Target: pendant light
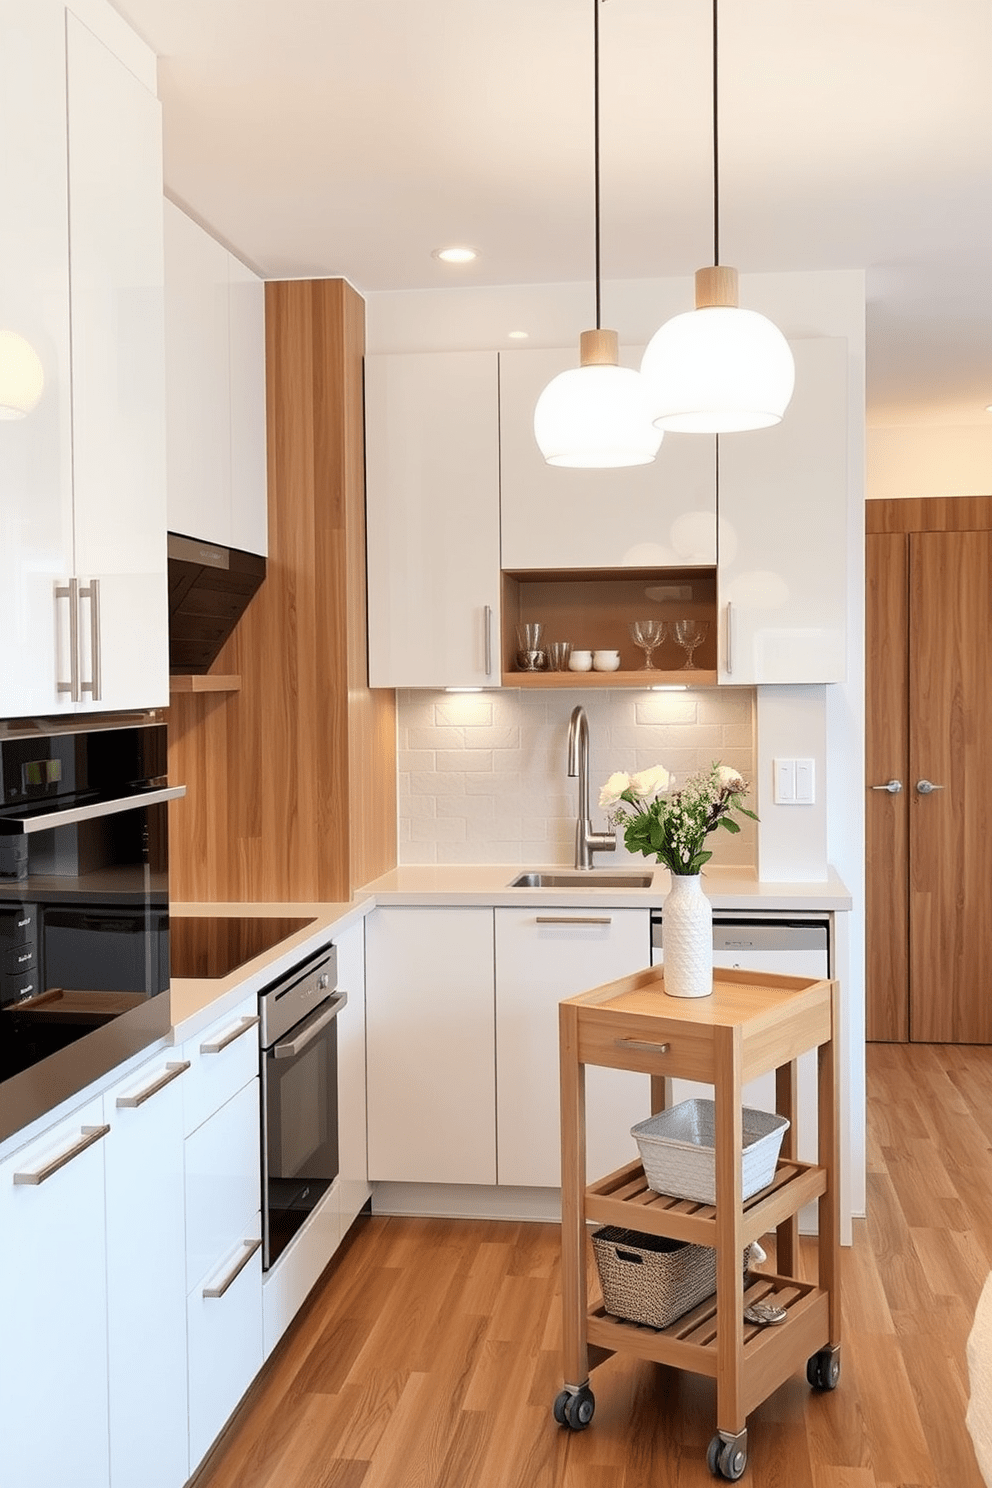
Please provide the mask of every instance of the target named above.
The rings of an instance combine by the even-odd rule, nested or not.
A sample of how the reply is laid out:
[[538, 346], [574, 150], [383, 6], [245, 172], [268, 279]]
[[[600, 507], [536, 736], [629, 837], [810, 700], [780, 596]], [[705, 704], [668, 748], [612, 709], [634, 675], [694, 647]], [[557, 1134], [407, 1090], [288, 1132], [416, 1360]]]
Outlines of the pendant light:
[[596, 329], [580, 333], [580, 365], [556, 376], [541, 393], [534, 412], [534, 435], [545, 460], [551, 465], [587, 468], [611, 468], [648, 464], [656, 457], [663, 433], [652, 424], [653, 406], [641, 373], [618, 365], [618, 332], [601, 328], [599, 121], [599, 0], [594, 0], [594, 128]]
[[721, 433], [768, 427], [779, 422], [792, 396], [795, 372], [791, 350], [780, 330], [763, 315], [738, 307], [738, 271], [719, 262], [718, 50], [718, 0], [712, 0], [712, 96], [714, 265], [697, 271], [695, 278], [695, 310], [677, 316], [663, 325], [647, 345], [640, 369], [651, 390], [654, 424], [661, 429], [683, 432]]
[[14, 331], [0, 328], [0, 419], [20, 419], [33, 411], [40, 399], [44, 388], [44, 371], [38, 354], [26, 339]]

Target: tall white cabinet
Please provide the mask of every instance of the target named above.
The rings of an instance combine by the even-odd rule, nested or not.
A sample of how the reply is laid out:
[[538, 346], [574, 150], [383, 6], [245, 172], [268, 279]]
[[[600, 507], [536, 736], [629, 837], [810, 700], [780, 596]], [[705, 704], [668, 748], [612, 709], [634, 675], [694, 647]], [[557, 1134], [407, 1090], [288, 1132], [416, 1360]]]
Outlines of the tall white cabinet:
[[160, 706], [168, 701], [161, 154], [160, 108], [152, 86], [154, 60], [139, 74], [59, 0], [0, 0], [0, 122], [17, 147], [0, 153], [0, 260], [5, 265], [0, 296], [0, 328], [22, 335], [40, 359], [45, 381], [40, 401], [25, 417], [0, 421], [0, 629], [5, 637], [5, 664], [0, 677], [0, 717]]
[[164, 205], [165, 243], [165, 338], [167, 381], [167, 414], [168, 527], [172, 532], [262, 555], [267, 553], [264, 282], [168, 199]]

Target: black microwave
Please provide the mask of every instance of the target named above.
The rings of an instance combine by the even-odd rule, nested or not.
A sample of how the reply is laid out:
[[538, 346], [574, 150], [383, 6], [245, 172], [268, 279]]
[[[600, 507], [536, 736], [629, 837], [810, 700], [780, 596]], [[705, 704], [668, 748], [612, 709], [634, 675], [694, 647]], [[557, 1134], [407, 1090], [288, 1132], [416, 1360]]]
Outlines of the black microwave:
[[168, 801], [184, 793], [184, 787], [168, 786], [166, 726], [130, 726], [0, 738], [0, 1140], [19, 1130], [169, 1032]]

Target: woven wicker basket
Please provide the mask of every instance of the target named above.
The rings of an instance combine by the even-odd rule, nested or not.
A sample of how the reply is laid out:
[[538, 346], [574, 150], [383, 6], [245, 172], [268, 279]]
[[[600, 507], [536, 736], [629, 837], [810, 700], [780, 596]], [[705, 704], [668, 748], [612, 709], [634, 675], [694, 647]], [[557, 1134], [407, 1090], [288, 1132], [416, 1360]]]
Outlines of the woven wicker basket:
[[[648, 1185], [656, 1192], [710, 1204], [716, 1201], [715, 1164], [715, 1106], [712, 1100], [691, 1099], [665, 1110], [634, 1126], [630, 1132], [637, 1142]], [[784, 1116], [744, 1107], [742, 1111], [743, 1141], [742, 1166], [742, 1198], [747, 1199], [771, 1182], [784, 1135], [790, 1123]]]
[[[616, 1227], [607, 1226], [595, 1231], [591, 1238], [603, 1292], [606, 1311], [614, 1317], [657, 1328], [665, 1327], [714, 1293], [716, 1286], [716, 1254], [715, 1249]], [[749, 1247], [743, 1258], [743, 1270], [747, 1272]]]

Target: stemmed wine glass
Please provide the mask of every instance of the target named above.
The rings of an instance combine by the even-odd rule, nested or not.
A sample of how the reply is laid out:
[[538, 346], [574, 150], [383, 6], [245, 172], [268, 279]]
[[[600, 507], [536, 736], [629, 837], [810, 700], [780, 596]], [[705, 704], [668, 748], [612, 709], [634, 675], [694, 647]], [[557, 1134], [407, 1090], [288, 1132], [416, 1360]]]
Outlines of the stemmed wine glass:
[[707, 622], [684, 617], [673, 622], [672, 632], [674, 640], [688, 654], [682, 669], [694, 669], [693, 653], [706, 639], [709, 626]]
[[668, 622], [656, 618], [646, 620], [636, 620], [629, 625], [629, 632], [632, 639], [638, 647], [645, 651], [646, 659], [641, 669], [655, 669], [651, 658], [653, 651], [664, 641], [668, 627]]

